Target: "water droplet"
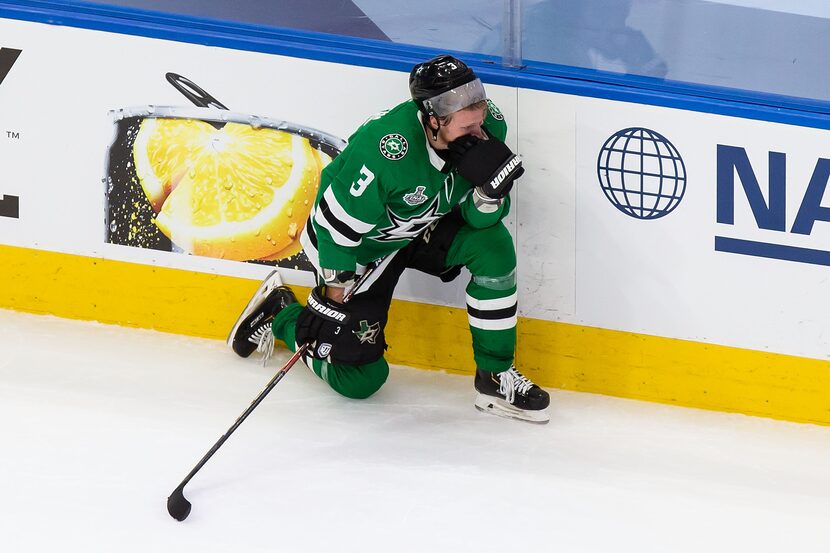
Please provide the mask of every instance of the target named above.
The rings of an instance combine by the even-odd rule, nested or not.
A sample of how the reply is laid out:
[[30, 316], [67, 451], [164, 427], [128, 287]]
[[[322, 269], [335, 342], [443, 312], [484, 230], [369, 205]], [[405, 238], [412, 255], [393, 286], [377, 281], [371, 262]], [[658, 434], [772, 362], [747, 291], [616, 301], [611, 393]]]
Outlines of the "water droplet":
[[289, 218], [293, 216], [293, 208], [291, 207], [289, 207], [287, 211], [287, 215]]
[[310, 202], [306, 199], [305, 201], [304, 199], [304, 205], [308, 205], [309, 203]]
[[233, 182], [229, 180], [226, 180], [223, 184], [224, 189], [227, 190], [231, 190], [233, 187]]
[[265, 237], [267, 241], [271, 241], [272, 239], [272, 238], [270, 234], [266, 234], [266, 237]]
[[269, 176], [265, 178], [265, 180], [266, 184], [270, 186], [273, 182], [273, 179]]
[[109, 227], [111, 232], [115, 232], [117, 229], [117, 224], [115, 221], [111, 221]]
[[294, 239], [296, 237], [298, 228], [297, 224], [293, 221], [289, 226], [288, 230], [288, 234], [290, 238]]
[[255, 236], [259, 237], [261, 233], [260, 229], [257, 229], [255, 232]]

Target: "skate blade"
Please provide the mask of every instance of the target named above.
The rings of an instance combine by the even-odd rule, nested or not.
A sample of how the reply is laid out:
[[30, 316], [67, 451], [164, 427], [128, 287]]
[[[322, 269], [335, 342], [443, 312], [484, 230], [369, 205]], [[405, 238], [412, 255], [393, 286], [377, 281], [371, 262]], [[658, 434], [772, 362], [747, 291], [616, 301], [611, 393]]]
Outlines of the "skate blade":
[[548, 424], [550, 417], [546, 410], [525, 410], [519, 409], [503, 400], [495, 397], [479, 393], [475, 401], [475, 407], [480, 411], [502, 417], [538, 424]]
[[244, 309], [236, 321], [227, 337], [226, 344], [232, 348], [233, 338], [243, 320], [249, 316], [260, 302], [272, 291], [283, 284], [278, 271], [274, 270], [265, 278]]

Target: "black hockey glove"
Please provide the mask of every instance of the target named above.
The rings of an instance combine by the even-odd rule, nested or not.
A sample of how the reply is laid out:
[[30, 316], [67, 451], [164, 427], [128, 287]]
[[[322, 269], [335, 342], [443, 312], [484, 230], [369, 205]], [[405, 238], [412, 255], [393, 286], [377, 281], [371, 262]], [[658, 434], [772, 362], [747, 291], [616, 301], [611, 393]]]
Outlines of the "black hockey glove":
[[460, 175], [470, 181], [484, 198], [499, 199], [504, 198], [510, 191], [515, 180], [523, 174], [522, 160], [520, 156], [513, 154], [506, 144], [491, 136], [488, 140], [482, 140], [472, 135], [465, 135], [448, 144], [451, 158]]
[[296, 325], [296, 344], [310, 343], [309, 351], [312, 356], [319, 359], [330, 360], [333, 352], [341, 338], [346, 334], [345, 325], [349, 322], [350, 314], [346, 305], [335, 302], [325, 297], [322, 286], [317, 286], [311, 290], [305, 309], [299, 313]]

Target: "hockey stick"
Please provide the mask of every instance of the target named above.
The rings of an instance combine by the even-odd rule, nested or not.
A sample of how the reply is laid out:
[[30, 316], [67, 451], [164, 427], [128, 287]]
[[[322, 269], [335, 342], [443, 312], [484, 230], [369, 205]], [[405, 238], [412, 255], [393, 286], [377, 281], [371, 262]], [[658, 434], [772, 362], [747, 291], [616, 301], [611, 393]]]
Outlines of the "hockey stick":
[[[183, 489], [195, 475], [251, 413], [264, 399], [294, 365], [308, 350], [310, 344], [306, 343], [299, 347], [296, 351], [268, 383], [263, 390], [225, 433], [201, 459], [168, 498], [167, 503], [167, 509], [170, 516], [179, 521], [183, 521], [189, 516], [192, 505], [183, 495]], [[361, 276], [344, 297], [344, 303], [350, 300], [357, 290], [374, 270], [378, 267], [379, 263], [373, 263]]]

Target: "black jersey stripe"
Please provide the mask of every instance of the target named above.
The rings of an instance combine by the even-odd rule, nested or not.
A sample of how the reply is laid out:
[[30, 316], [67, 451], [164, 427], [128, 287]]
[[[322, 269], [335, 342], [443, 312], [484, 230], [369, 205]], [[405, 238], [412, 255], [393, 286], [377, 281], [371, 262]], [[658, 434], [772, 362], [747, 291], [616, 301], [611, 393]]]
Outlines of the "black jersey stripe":
[[309, 237], [311, 244], [316, 248], [318, 248], [318, 244], [316, 232], [315, 233], [313, 222], [313, 214], [307, 219], [305, 229]]
[[327, 222], [338, 232], [343, 236], [352, 242], [358, 243], [362, 240], [362, 235], [353, 229], [344, 222], [336, 218], [336, 216], [332, 212], [324, 196], [322, 197], [318, 205], [318, 209]]
[[469, 316], [481, 319], [493, 320], [504, 319], [515, 316], [517, 313], [517, 303], [509, 307], [492, 310], [482, 310], [474, 308], [468, 305], [467, 309]]

